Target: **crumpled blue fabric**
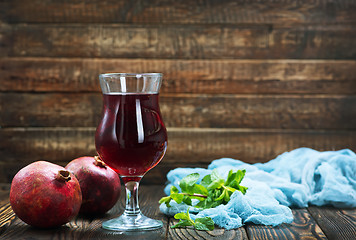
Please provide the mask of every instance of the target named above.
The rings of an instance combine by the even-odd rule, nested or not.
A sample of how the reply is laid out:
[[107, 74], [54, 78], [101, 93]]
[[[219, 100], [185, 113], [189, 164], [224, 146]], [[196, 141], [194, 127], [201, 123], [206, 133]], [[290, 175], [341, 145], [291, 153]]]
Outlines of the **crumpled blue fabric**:
[[343, 208], [351, 208], [356, 207], [356, 154], [348, 149], [321, 152], [308, 148], [299, 148], [292, 151], [283, 153], [276, 158], [266, 163], [247, 164], [239, 160], [224, 158], [213, 161], [207, 168], [178, 168], [171, 171], [167, 174], [168, 184], [165, 189], [165, 193], [169, 195], [170, 188], [173, 184], [180, 190], [178, 183], [185, 176], [196, 172], [200, 174], [200, 181], [205, 175], [210, 174], [213, 169], [217, 169], [221, 176], [225, 178], [230, 170], [246, 169], [246, 174], [241, 185], [249, 187], [245, 195], [238, 191], [233, 193], [228, 204], [209, 209], [200, 210], [182, 203], [178, 204], [172, 201], [168, 209], [165, 204], [161, 204], [160, 209], [163, 213], [172, 216], [177, 213], [190, 209], [192, 219], [209, 216], [214, 220], [215, 224], [226, 229], [235, 229], [248, 222], [259, 224], [276, 226], [282, 223], [290, 223], [294, 220], [290, 207], [306, 207], [310, 205], [322, 206], [327, 205]]

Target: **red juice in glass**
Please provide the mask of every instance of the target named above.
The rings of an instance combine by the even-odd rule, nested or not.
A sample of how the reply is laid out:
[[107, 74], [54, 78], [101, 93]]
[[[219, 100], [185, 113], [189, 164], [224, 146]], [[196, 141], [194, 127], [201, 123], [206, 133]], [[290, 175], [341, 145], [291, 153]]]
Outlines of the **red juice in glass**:
[[96, 130], [95, 141], [97, 152], [107, 165], [114, 169], [120, 175], [124, 182], [135, 181], [139, 181], [144, 174], [159, 163], [165, 153], [167, 146], [167, 133], [161, 115], [158, 103], [159, 97], [158, 93], [111, 93], [107, 94], [103, 94], [103, 109], [101, 121]]

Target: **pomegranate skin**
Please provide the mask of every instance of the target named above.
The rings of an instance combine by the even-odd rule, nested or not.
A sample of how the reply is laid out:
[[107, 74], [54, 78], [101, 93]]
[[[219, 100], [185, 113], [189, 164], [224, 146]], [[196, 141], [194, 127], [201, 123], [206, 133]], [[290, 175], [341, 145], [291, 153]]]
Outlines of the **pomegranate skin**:
[[86, 215], [97, 215], [104, 214], [114, 206], [120, 196], [121, 185], [119, 175], [114, 170], [107, 166], [97, 157], [83, 156], [85, 157], [80, 157], [71, 161], [65, 168], [76, 176], [80, 185], [82, 193], [82, 205], [79, 212]]
[[50, 228], [60, 226], [70, 221], [78, 214], [82, 200], [80, 185], [77, 179], [71, 173], [61, 166], [45, 161], [37, 161], [21, 169], [14, 177], [11, 185], [10, 194], [10, 203], [13, 210], [18, 217], [26, 223], [32, 226], [42, 228]]

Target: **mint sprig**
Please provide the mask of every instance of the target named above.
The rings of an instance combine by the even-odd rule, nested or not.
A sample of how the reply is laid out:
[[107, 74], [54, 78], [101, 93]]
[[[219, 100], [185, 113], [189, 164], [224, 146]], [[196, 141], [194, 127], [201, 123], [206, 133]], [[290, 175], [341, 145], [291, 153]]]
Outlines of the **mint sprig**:
[[[206, 209], [216, 207], [222, 204], [227, 204], [230, 200], [231, 195], [236, 191], [239, 191], [245, 194], [248, 188], [240, 184], [245, 175], [246, 171], [244, 170], [238, 170], [236, 171], [230, 170], [226, 180], [221, 177], [216, 169], [214, 169], [211, 174], [207, 175], [201, 180], [200, 184], [196, 184], [201, 176], [197, 173], [193, 173], [183, 178], [179, 183], [179, 187], [181, 188], [181, 192], [179, 192], [178, 188], [174, 186], [171, 187], [169, 196], [163, 197], [159, 200], [159, 204], [165, 203], [167, 207], [170, 207], [171, 200], [173, 200], [179, 204], [183, 202], [192, 207], [192, 199], [197, 199], [199, 202], [193, 207], [197, 208]], [[179, 213], [174, 216], [177, 219], [181, 219], [174, 227], [194, 226], [198, 229], [201, 224], [205, 223], [210, 224], [210, 220], [198, 219], [194, 222], [190, 219], [189, 212], [185, 213]], [[202, 225], [201, 228], [205, 228]]]
[[203, 230], [207, 231], [215, 229], [214, 228], [214, 223], [212, 219], [210, 217], [196, 218], [195, 221], [192, 220], [189, 214], [189, 207], [186, 213], [183, 212], [175, 214], [174, 217], [175, 219], [179, 219], [180, 221], [176, 224], [170, 227], [172, 228], [176, 228], [190, 226], [194, 226], [195, 229], [199, 230]]

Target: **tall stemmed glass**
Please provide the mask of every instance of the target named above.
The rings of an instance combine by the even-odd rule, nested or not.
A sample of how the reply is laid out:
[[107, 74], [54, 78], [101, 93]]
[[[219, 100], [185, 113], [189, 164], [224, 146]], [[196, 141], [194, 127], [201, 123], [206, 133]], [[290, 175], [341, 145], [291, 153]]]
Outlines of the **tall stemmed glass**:
[[120, 231], [152, 230], [160, 228], [163, 226], [162, 222], [145, 216], [141, 213], [138, 202], [138, 191], [139, 183], [144, 174], [158, 164], [165, 154], [167, 147], [167, 133], [161, 115], [159, 105], [159, 92], [162, 81], [162, 74], [158, 73], [109, 73], [99, 75], [101, 88], [103, 93], [103, 108], [101, 121], [97, 128], [95, 138], [96, 149], [100, 157], [105, 163], [119, 174], [125, 185], [126, 191], [126, 207], [124, 212], [120, 217], [103, 222], [102, 228], [106, 229]]

